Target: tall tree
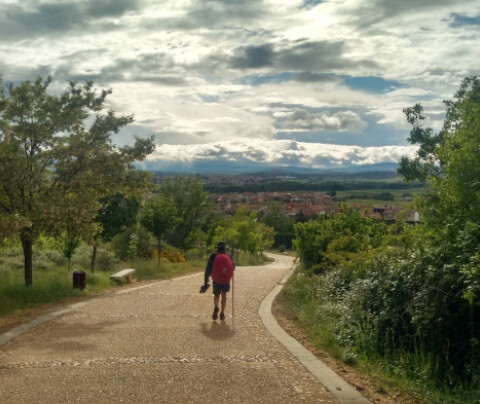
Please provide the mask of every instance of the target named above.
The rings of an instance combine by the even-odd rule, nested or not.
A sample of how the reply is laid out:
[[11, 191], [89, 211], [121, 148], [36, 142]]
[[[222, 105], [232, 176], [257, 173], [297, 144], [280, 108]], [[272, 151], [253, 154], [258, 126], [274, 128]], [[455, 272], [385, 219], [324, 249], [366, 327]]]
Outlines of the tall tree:
[[127, 228], [133, 226], [137, 220], [137, 215], [140, 208], [140, 201], [138, 196], [134, 194], [126, 195], [117, 192], [100, 199], [101, 206], [95, 219], [95, 223], [99, 225], [92, 241], [93, 246], [91, 260], [91, 271], [94, 272], [95, 268], [98, 244], [99, 240], [107, 242], [111, 241], [113, 237], [120, 233]]
[[213, 207], [206, 191], [204, 191], [204, 186], [202, 180], [196, 176], [184, 176], [179, 175], [172, 177], [167, 177], [160, 187], [160, 190], [163, 196], [173, 203], [175, 207], [177, 219], [177, 223], [174, 229], [172, 243], [178, 247], [184, 249], [188, 249], [193, 241], [189, 236], [193, 232], [200, 227], [203, 221], [207, 219], [207, 216]]
[[274, 248], [283, 245], [287, 248], [291, 248], [293, 239], [295, 235], [294, 225], [294, 221], [286, 215], [283, 205], [279, 203], [272, 203], [268, 208], [267, 212], [259, 219], [267, 226], [273, 228], [275, 232], [274, 237]]
[[115, 193], [101, 199], [101, 207], [99, 210], [95, 221], [101, 225], [101, 231], [100, 236], [103, 241], [107, 242], [126, 228], [135, 224], [137, 220], [137, 216], [140, 209], [140, 201], [138, 197], [134, 195], [125, 195], [121, 193]]
[[274, 241], [274, 229], [264, 224], [257, 221], [257, 214], [251, 211], [247, 205], [239, 207], [233, 217], [229, 217], [217, 223], [214, 229], [214, 233], [212, 239], [213, 248], [219, 240], [224, 240], [237, 258], [239, 258], [239, 252], [242, 251], [250, 253], [251, 258], [261, 255], [265, 249], [271, 247]]
[[162, 242], [164, 234], [168, 231], [173, 228], [177, 221], [175, 207], [170, 200], [160, 196], [155, 196], [148, 199], [141, 208], [139, 215], [139, 222], [149, 231], [153, 234], [157, 242], [158, 265], [160, 264], [162, 247]]
[[427, 180], [432, 187], [434, 194], [424, 206], [423, 212], [424, 218], [432, 224], [437, 223], [439, 229], [443, 229], [448, 221], [450, 229], [461, 227], [451, 226], [455, 220], [459, 224], [468, 221], [480, 222], [480, 216], [480, 155], [479, 151], [480, 137], [480, 80], [478, 76], [464, 78], [459, 90], [452, 100], [445, 101], [446, 109], [446, 115], [443, 127], [437, 134], [431, 128], [422, 126], [422, 122], [425, 118], [423, 111], [423, 107], [419, 104], [404, 110], [408, 120], [413, 126], [408, 141], [419, 146], [416, 157], [411, 159], [405, 157], [400, 161], [399, 173], [403, 175], [406, 180]]
[[[41, 232], [68, 230], [74, 241], [76, 232], [88, 236], [94, 231], [92, 224], [99, 208], [99, 199], [124, 186], [142, 174], [133, 173], [133, 161], [142, 159], [153, 150], [152, 139], [137, 139], [135, 145], [119, 148], [112, 144], [111, 136], [134, 119], [130, 116], [116, 116], [113, 111], [104, 111], [105, 100], [112, 90], [95, 91], [92, 81], [80, 86], [71, 82], [67, 91], [58, 95], [49, 94], [48, 89], [52, 79], [39, 78], [34, 81], [26, 81], [17, 85], [11, 84], [3, 86], [0, 95], [0, 185], [0, 228], [12, 235], [18, 235], [22, 243], [25, 262], [25, 285], [30, 286], [33, 281], [32, 247], [35, 237]], [[89, 116], [93, 116], [93, 123], [87, 128]]]

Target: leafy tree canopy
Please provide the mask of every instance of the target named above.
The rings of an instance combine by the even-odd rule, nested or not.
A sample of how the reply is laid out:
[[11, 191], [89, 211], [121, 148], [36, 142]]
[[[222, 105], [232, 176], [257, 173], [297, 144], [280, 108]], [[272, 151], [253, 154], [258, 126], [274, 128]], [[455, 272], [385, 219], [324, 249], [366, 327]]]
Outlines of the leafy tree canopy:
[[133, 116], [116, 116], [114, 112], [105, 110], [105, 101], [111, 90], [95, 91], [92, 81], [80, 86], [70, 81], [68, 90], [60, 94], [52, 94], [48, 91], [52, 78], [38, 78], [33, 81], [26, 81], [17, 85], [11, 84], [3, 85], [0, 94], [0, 193], [0, 229], [4, 235], [18, 235], [22, 242], [25, 258], [25, 285], [32, 285], [32, 242], [40, 232], [56, 232], [67, 231], [69, 241], [73, 246], [78, 237], [88, 238], [93, 236], [97, 230], [94, 220], [100, 206], [99, 199], [123, 189], [145, 177], [133, 169], [132, 163], [143, 158], [155, 148], [151, 139], [137, 139], [134, 146], [118, 147], [113, 144], [111, 136], [133, 120]]
[[208, 198], [208, 193], [204, 191], [204, 186], [202, 181], [199, 177], [193, 176], [184, 176], [179, 175], [166, 178], [160, 187], [160, 191], [164, 198], [172, 203], [175, 209], [176, 215], [176, 224], [171, 235], [171, 242], [177, 247], [184, 249], [188, 249], [194, 240], [189, 236], [203, 224], [207, 219], [208, 214], [212, 211], [213, 207], [211, 202]]
[[480, 79], [476, 76], [465, 78], [453, 99], [445, 102], [446, 108], [446, 115], [442, 130], [435, 134], [431, 128], [424, 128], [421, 124], [425, 117], [423, 113], [423, 107], [419, 104], [404, 110], [408, 120], [413, 126], [408, 141], [419, 146], [416, 157], [412, 159], [405, 158], [401, 160], [398, 172], [404, 176], [407, 181], [420, 180], [427, 180], [435, 191], [424, 210], [424, 218], [432, 224], [436, 223], [441, 227], [447, 222], [452, 223], [456, 221], [463, 223], [468, 220], [476, 222], [480, 221], [480, 155], [479, 151], [480, 143]]

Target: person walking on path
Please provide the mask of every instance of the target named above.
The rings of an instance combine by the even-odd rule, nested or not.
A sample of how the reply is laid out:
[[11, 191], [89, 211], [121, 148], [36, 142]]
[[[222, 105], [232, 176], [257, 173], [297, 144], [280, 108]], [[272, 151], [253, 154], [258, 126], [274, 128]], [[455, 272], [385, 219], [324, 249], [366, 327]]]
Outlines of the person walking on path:
[[[226, 246], [225, 242], [221, 241], [217, 245], [217, 251], [211, 253], [207, 263], [204, 278], [204, 284], [200, 289], [200, 293], [205, 293], [209, 286], [209, 278], [212, 277], [213, 284], [214, 304], [214, 310], [212, 316], [212, 320], [217, 320], [219, 311], [220, 311], [220, 320], [225, 320], [226, 295], [230, 290], [230, 282], [233, 277], [233, 273], [235, 266], [231, 255], [226, 252]], [[219, 307], [220, 299], [221, 295], [221, 307]]]

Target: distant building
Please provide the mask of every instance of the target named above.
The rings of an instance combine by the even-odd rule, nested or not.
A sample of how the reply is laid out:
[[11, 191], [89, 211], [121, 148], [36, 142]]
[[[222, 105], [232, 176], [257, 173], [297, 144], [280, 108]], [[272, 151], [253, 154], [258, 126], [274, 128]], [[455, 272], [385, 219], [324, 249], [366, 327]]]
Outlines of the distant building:
[[406, 223], [413, 225], [419, 224], [420, 222], [420, 215], [418, 211], [413, 211], [405, 218]]

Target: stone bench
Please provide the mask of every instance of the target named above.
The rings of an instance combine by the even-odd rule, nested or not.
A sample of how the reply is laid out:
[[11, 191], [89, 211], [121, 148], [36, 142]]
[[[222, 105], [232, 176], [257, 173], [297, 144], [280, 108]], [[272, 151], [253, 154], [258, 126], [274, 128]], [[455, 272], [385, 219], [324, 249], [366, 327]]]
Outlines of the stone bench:
[[124, 269], [111, 275], [109, 279], [119, 282], [124, 279], [127, 283], [131, 283], [132, 279], [132, 276], [136, 269], [130, 268], [126, 269]]

